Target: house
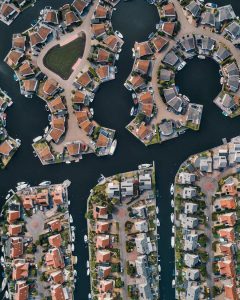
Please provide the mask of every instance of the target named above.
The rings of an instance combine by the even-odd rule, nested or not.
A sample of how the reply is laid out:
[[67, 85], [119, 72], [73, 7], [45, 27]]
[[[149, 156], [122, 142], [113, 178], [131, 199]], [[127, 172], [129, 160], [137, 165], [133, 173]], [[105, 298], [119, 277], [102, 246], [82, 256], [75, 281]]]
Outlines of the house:
[[153, 53], [150, 46], [148, 42], [147, 41], [145, 42], [140, 42], [142, 43], [135, 42], [134, 47], [135, 52], [135, 56], [136, 58], [140, 58], [148, 56], [153, 54]]
[[11, 153], [11, 152], [14, 148], [11, 143], [10, 140], [5, 140], [1, 143], [0, 144], [0, 154], [4, 157], [8, 157]]
[[184, 212], [186, 215], [189, 214], [193, 214], [197, 212], [198, 208], [198, 204], [189, 202], [185, 202], [184, 207]]
[[178, 176], [178, 180], [180, 184], [192, 184], [194, 181], [195, 183], [196, 177], [194, 173], [180, 172]]
[[[97, 66], [96, 71], [97, 75], [102, 82], [104, 82], [110, 80], [110, 67], [107, 65], [103, 65], [98, 67]], [[112, 79], [114, 79], [113, 77]]]
[[49, 97], [47, 96], [53, 96], [57, 93], [58, 89], [59, 91], [58, 82], [53, 79], [49, 79], [51, 78], [47, 79], [44, 83], [43, 87], [43, 91], [45, 95], [45, 96]]
[[209, 157], [200, 157], [199, 164], [199, 168], [201, 172], [205, 172], [210, 173], [212, 172], [212, 158], [208, 156]]
[[129, 86], [130, 84], [131, 89], [135, 90], [139, 89], [143, 89], [146, 85], [145, 81], [140, 75], [136, 74], [137, 75], [133, 74], [132, 74], [128, 80]]
[[185, 274], [185, 276], [186, 280], [190, 280], [194, 281], [199, 279], [200, 277], [200, 271], [197, 269], [188, 268], [184, 270]]
[[76, 104], [83, 104], [85, 107], [87, 100], [86, 102], [87, 98], [87, 97], [85, 93], [81, 91], [77, 90], [76, 90], [73, 95], [72, 100], [73, 103]]
[[187, 291], [186, 296], [186, 300], [197, 300], [199, 299], [200, 291], [200, 286], [190, 283], [188, 283]]
[[105, 134], [101, 133], [98, 136], [96, 143], [96, 148], [107, 148], [109, 145], [110, 140]]
[[135, 240], [137, 252], [141, 254], [148, 254], [153, 251], [151, 246], [150, 239], [148, 240], [146, 233], [140, 233], [136, 236]]
[[10, 248], [10, 258], [19, 258], [23, 253], [23, 238], [21, 237], [12, 237], [8, 239], [8, 244]]
[[55, 231], [60, 232], [62, 228], [60, 220], [56, 219], [57, 220], [53, 220], [47, 223], [50, 227], [51, 231], [53, 232]]
[[51, 286], [51, 294], [52, 300], [68, 300], [69, 298], [68, 293], [66, 288], [63, 288], [61, 284], [59, 284]]
[[168, 120], [164, 121], [163, 119], [159, 125], [159, 131], [162, 137], [166, 137], [171, 136], [174, 132], [174, 122], [172, 120], [166, 121]]
[[38, 81], [35, 79], [26, 79], [28, 80], [23, 80], [22, 83], [22, 87], [23, 91], [27, 94], [31, 94], [35, 92], [36, 92], [38, 85]]
[[13, 225], [15, 224], [10, 224], [8, 227], [8, 234], [11, 236], [18, 236], [22, 231], [22, 226], [21, 224]]
[[161, 28], [162, 32], [171, 37], [173, 36], [175, 27], [175, 22], [164, 22], [163, 21], [162, 26]]
[[160, 81], [170, 81], [174, 75], [174, 73], [170, 70], [162, 68], [160, 69], [160, 73], [159, 77]]
[[183, 193], [182, 195], [183, 199], [191, 199], [197, 196], [197, 193], [196, 188], [192, 187], [184, 187], [183, 189]]
[[12, 40], [12, 48], [15, 49], [19, 50], [24, 52], [26, 47], [25, 48], [26, 44], [26, 36], [24, 36], [20, 34], [14, 34]]
[[13, 68], [17, 67], [20, 62], [21, 58], [25, 57], [24, 56], [24, 53], [21, 51], [17, 49], [12, 49], [8, 54], [5, 59], [5, 62], [12, 68]]
[[213, 12], [207, 11], [205, 12], [201, 15], [201, 24], [206, 26], [207, 25], [213, 27], [215, 27], [216, 21], [215, 14], [211, 13]]
[[28, 300], [29, 298], [29, 286], [26, 282], [25, 280], [21, 280], [16, 282], [16, 289], [15, 298], [13, 299], [18, 300]]
[[9, 3], [5, 1], [1, 3], [0, 10], [0, 14], [3, 20], [4, 21], [8, 24], [9, 24], [17, 17], [20, 12], [20, 11], [13, 3]]
[[109, 222], [103, 221], [98, 220], [96, 223], [96, 233], [107, 233], [109, 230], [110, 226]]
[[134, 71], [135, 71], [143, 75], [148, 74], [148, 72], [150, 68], [150, 64], [151, 64], [150, 60], [145, 60], [137, 59], [135, 62], [134, 67]]
[[149, 118], [152, 116], [153, 110], [153, 98], [152, 94], [148, 91], [149, 92], [144, 92], [139, 95], [138, 104], [139, 102], [138, 111], [139, 113], [143, 113], [144, 114]]
[[106, 279], [111, 273], [111, 266], [103, 266], [99, 265], [97, 269], [97, 273], [99, 278], [102, 279]]
[[106, 192], [108, 197], [111, 198], [120, 198], [120, 187], [119, 182], [115, 180], [116, 181], [112, 181], [107, 184], [107, 187]]
[[197, 248], [198, 244], [198, 234], [186, 233], [188, 234], [185, 234], [183, 238], [184, 240], [184, 251], [193, 251]]
[[103, 235], [97, 235], [96, 240], [96, 248], [99, 249], [99, 248], [101, 249], [108, 248], [110, 245], [110, 239], [109, 235], [101, 234]]
[[11, 224], [20, 219], [20, 211], [18, 210], [10, 210], [8, 211], [7, 220], [9, 224]]
[[185, 253], [184, 256], [184, 261], [185, 265], [189, 267], [190, 268], [191, 268], [195, 266], [196, 266], [199, 261], [199, 256], [195, 254]]
[[218, 8], [217, 10], [218, 14], [217, 16], [218, 22], [223, 23], [221, 22], [232, 20], [236, 18], [236, 16], [233, 9], [231, 5], [227, 5], [219, 7]]
[[213, 155], [213, 168], [214, 170], [223, 169], [227, 167], [228, 162], [226, 157], [225, 156], [217, 155]]
[[46, 9], [44, 13], [43, 20], [43, 22], [49, 24], [58, 25], [59, 21], [58, 18], [58, 14], [57, 10], [50, 9]]
[[134, 184], [132, 179], [127, 179], [125, 180], [120, 183], [121, 189], [121, 195], [123, 198], [128, 197], [132, 197], [134, 194]]
[[236, 246], [232, 243], [224, 244], [226, 243], [222, 244], [219, 245], [220, 251], [225, 257], [227, 256], [229, 257], [230, 256], [231, 258], [236, 251], [236, 247], [233, 246]]
[[217, 59], [221, 62], [225, 61], [228, 58], [232, 55], [230, 51], [226, 48], [224, 46], [220, 46], [215, 54]]
[[235, 275], [235, 271], [234, 264], [232, 260], [226, 259], [227, 260], [219, 261], [218, 262], [218, 267], [220, 271], [220, 274], [225, 276], [229, 278], [234, 277]]
[[53, 247], [58, 248], [62, 245], [62, 239], [60, 234], [56, 234], [56, 235], [49, 236], [48, 239], [49, 244]]
[[103, 250], [97, 250], [96, 255], [96, 262], [99, 263], [106, 263], [110, 261], [111, 255], [110, 251], [105, 249]]
[[235, 281], [229, 280], [231, 281], [226, 282], [225, 280], [224, 285], [225, 299], [230, 300], [237, 300], [238, 298], [238, 294], [236, 286]]
[[118, 50], [119, 42], [118, 38], [114, 35], [110, 35], [106, 36], [103, 40], [103, 43], [111, 50], [114, 52], [116, 52]]
[[176, 13], [175, 9], [174, 4], [170, 2], [170, 3], [167, 4], [162, 7], [161, 18], [165, 18], [169, 20], [175, 20], [176, 18]]
[[52, 100], [47, 101], [47, 104], [49, 109], [52, 114], [60, 112], [66, 110], [66, 106], [63, 103], [62, 97], [60, 96], [58, 96]]
[[80, 17], [82, 15], [85, 9], [88, 5], [89, 3], [88, 1], [80, 0], [74, 0], [72, 4], [72, 5]]
[[197, 2], [193, 0], [194, 1], [192, 1], [186, 6], [185, 7], [186, 10], [190, 12], [189, 13], [195, 18], [198, 18], [200, 16], [201, 12], [201, 8], [199, 4], [197, 4]]
[[176, 66], [179, 62], [179, 58], [175, 53], [175, 52], [171, 50], [171, 51], [168, 52], [164, 57], [162, 61], [163, 63], [168, 65], [172, 67]]
[[59, 117], [52, 115], [51, 123], [50, 121], [51, 127], [48, 136], [46, 137], [47, 141], [52, 140], [57, 144], [63, 135], [65, 131], [65, 118], [63, 117]]
[[165, 38], [159, 35], [155, 37], [151, 40], [151, 42], [153, 45], [155, 52], [159, 52], [158, 53], [167, 45], [169, 41]]
[[234, 228], [230, 227], [231, 228], [226, 228], [220, 229], [218, 230], [218, 234], [219, 234], [221, 238], [225, 239], [229, 242], [233, 242], [235, 241], [235, 237]]
[[142, 124], [136, 129], [136, 134], [138, 138], [139, 136], [140, 140], [148, 142], [151, 140], [153, 134], [152, 133], [152, 132], [148, 126], [147, 127], [144, 123], [140, 123]]
[[99, 287], [99, 292], [102, 293], [107, 292], [111, 292], [113, 289], [114, 285], [114, 281], [109, 279], [110, 280], [100, 280]]
[[35, 74], [34, 73], [32, 66], [31, 68], [31, 66], [29, 61], [24, 61], [21, 65], [18, 70], [20, 75], [23, 77], [27, 77]]
[[108, 219], [108, 214], [107, 207], [103, 206], [94, 206], [94, 208], [93, 215], [94, 219]]
[[149, 300], [153, 300], [154, 299], [153, 297], [155, 296], [153, 296], [151, 288], [149, 283], [148, 281], [137, 285], [139, 292], [140, 297], [139, 300], [145, 300], [145, 299]]
[[98, 48], [97, 59], [96, 61], [99, 63], [105, 63], [109, 62], [111, 55], [112, 54], [108, 51], [102, 48]]
[[106, 34], [106, 30], [105, 25], [104, 23], [99, 23], [101, 24], [92, 24], [91, 27], [92, 32], [95, 38], [99, 38], [104, 36]]
[[214, 103], [222, 109], [226, 115], [230, 115], [236, 110], [238, 106], [234, 99], [230, 94], [223, 92], [214, 99]]
[[98, 4], [94, 12], [94, 15], [95, 19], [104, 20], [108, 17], [108, 10], [105, 6]]
[[47, 162], [54, 161], [54, 157], [48, 144], [46, 142], [41, 149], [35, 148], [35, 150], [39, 157], [43, 162]]
[[26, 263], [24, 259], [24, 262], [17, 261], [19, 260], [14, 260], [13, 263], [12, 276], [12, 280], [17, 280], [24, 279], [28, 277], [29, 265], [29, 263]]
[[136, 231], [143, 232], [147, 233], [149, 231], [148, 226], [148, 224], [146, 220], [139, 220], [141, 221], [136, 221], [134, 224]]
[[135, 261], [136, 266], [136, 270], [137, 274], [144, 278], [146, 281], [148, 274], [149, 276], [149, 272], [148, 267], [149, 269], [147, 257], [146, 255], [140, 255], [139, 257], [138, 255]]
[[218, 216], [219, 223], [220, 222], [224, 224], [229, 226], [233, 226], [235, 225], [237, 220], [237, 216], [235, 212], [229, 212], [231, 213], [227, 213], [219, 215]]
[[77, 16], [75, 12], [71, 11], [68, 11], [65, 15], [65, 19], [64, 21], [67, 27], [80, 22], [80, 20]]
[[146, 219], [147, 215], [147, 213], [146, 206], [144, 205], [139, 205], [141, 206], [133, 207], [132, 209], [133, 215], [134, 213], [137, 217], [141, 218]]
[[52, 281], [56, 284], [62, 284], [64, 281], [64, 276], [62, 271], [60, 270], [56, 271], [55, 271], [50, 274]]
[[53, 249], [49, 249], [45, 256], [45, 261], [47, 266], [49, 267], [56, 268], [60, 268], [60, 269], [64, 268], [65, 265], [64, 262], [62, 255], [59, 249], [57, 248], [51, 248]]
[[139, 174], [139, 190], [142, 191], [147, 190], [151, 190], [152, 188], [152, 180], [151, 175], [150, 173], [147, 173], [143, 174]]
[[186, 229], [192, 229], [198, 226], [198, 218], [194, 217], [191, 217], [184, 214], [181, 214], [179, 218], [179, 219], [181, 222], [182, 227]]
[[80, 86], [81, 89], [81, 87], [85, 88], [89, 87], [89, 86], [92, 82], [92, 77], [91, 79], [90, 75], [88, 71], [83, 73], [78, 77], [77, 82]]
[[198, 48], [200, 48], [200, 53], [202, 53], [208, 55], [214, 50], [215, 45], [216, 41], [209, 37], [203, 36], [205, 37], [196, 37], [198, 38], [194, 37], [198, 40], [197, 41]]
[[196, 49], [194, 36], [192, 35], [184, 37], [180, 41], [180, 43], [184, 51], [189, 52], [195, 51]]
[[234, 21], [228, 25], [224, 30], [231, 39], [234, 40], [238, 39], [240, 36], [240, 25], [235, 21]]

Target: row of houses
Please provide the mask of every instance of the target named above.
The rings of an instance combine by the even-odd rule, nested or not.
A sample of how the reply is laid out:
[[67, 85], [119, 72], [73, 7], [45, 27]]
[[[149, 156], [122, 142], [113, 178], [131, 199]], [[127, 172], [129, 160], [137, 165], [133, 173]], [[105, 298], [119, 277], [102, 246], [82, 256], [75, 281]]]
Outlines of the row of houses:
[[71, 239], [68, 208], [67, 189], [62, 185], [55, 185], [44, 188], [39, 187], [25, 187], [20, 191], [12, 195], [6, 203], [4, 210], [4, 219], [1, 228], [1, 240], [4, 250], [4, 259], [2, 263], [4, 268], [6, 278], [8, 281], [8, 290], [11, 299], [22, 300], [27, 300], [37, 292], [40, 298], [49, 297], [52, 299], [73, 299], [74, 283], [74, 271], [72, 263], [72, 250], [70, 245]]

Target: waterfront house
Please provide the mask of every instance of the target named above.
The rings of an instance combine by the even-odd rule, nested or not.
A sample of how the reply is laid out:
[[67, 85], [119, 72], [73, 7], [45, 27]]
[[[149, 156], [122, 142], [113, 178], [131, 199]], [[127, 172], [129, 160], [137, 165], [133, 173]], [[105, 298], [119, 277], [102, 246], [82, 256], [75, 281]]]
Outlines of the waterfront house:
[[155, 299], [152, 297], [154, 297], [152, 293], [150, 285], [148, 281], [145, 282], [137, 285], [137, 289], [138, 287], [140, 297], [139, 300], [151, 300]]
[[195, 187], [184, 187], [183, 190], [182, 195], [183, 199], [191, 199], [197, 196], [197, 192]]
[[235, 280], [227, 279], [229, 280], [224, 280], [224, 285], [225, 299], [233, 300], [237, 300], [238, 298], [238, 292], [236, 286]]
[[58, 96], [53, 99], [54, 100], [47, 101], [47, 105], [49, 109], [52, 114], [58, 113], [63, 111], [66, 110], [66, 106], [63, 103], [62, 97], [60, 96]]
[[100, 20], [98, 21], [102, 21], [108, 18], [108, 13], [109, 13], [107, 8], [105, 6], [98, 4], [94, 12], [94, 18]]
[[123, 198], [128, 197], [132, 197], [134, 194], [134, 184], [132, 179], [127, 179], [123, 181], [122, 180], [120, 184], [121, 188], [121, 195]]
[[143, 75], [149, 74], [148, 73], [150, 68], [151, 62], [150, 60], [145, 60], [137, 59], [135, 62], [134, 67], [134, 71], [135, 71]]
[[194, 173], [180, 172], [178, 176], [178, 180], [180, 184], [192, 184], [194, 181], [195, 183], [196, 177]]
[[102, 65], [104, 66], [100, 66], [96, 68], [96, 71], [97, 75], [101, 81], [102, 82], [109, 81], [107, 80], [113, 79], [115, 78], [115, 74], [113, 70], [112, 69], [110, 74], [110, 66], [106, 65]]
[[160, 71], [159, 80], [162, 81], [169, 81], [173, 78], [174, 74], [172, 71], [167, 69], [161, 68]]
[[26, 61], [23, 62], [20, 66], [18, 70], [19, 74], [23, 77], [26, 77], [34, 75], [34, 71], [31, 65], [30, 66], [30, 62], [26, 60]]
[[4, 60], [11, 68], [15, 69], [19, 64], [21, 60], [24, 56], [24, 53], [21, 51], [17, 49], [12, 49], [8, 54]]
[[185, 253], [184, 256], [184, 261], [185, 265], [191, 268], [196, 266], [199, 261], [199, 256], [195, 254]]
[[13, 263], [12, 278], [13, 280], [17, 280], [24, 279], [28, 277], [29, 267], [29, 263], [25, 262], [25, 260], [14, 260]]
[[11, 237], [7, 240], [6, 247], [7, 247], [6, 251], [6, 255], [10, 257], [11, 258], [18, 258], [22, 256], [23, 252], [23, 238], [21, 237]]
[[186, 300], [197, 300], [199, 299], [200, 291], [201, 291], [200, 286], [197, 285], [192, 282], [188, 282], [187, 290], [186, 295]]
[[31, 48], [35, 49], [34, 48], [41, 45], [43, 41], [41, 37], [37, 32], [33, 31], [31, 32], [29, 32], [29, 33], [30, 44]]
[[194, 217], [191, 217], [184, 214], [180, 214], [179, 219], [183, 228], [188, 229], [192, 229], [197, 227], [198, 225], [198, 218]]
[[189, 35], [191, 36], [186, 36], [182, 38], [179, 42], [184, 51], [189, 52], [194, 52], [196, 49], [195, 43], [195, 39], [193, 35]]
[[12, 40], [12, 47], [13, 49], [17, 49], [21, 51], [25, 51], [26, 45], [26, 36], [24, 36], [20, 34], [14, 34]]
[[97, 38], [101, 38], [106, 34], [106, 30], [105, 25], [104, 23], [99, 23], [101, 24], [92, 24], [91, 27], [92, 32], [94, 37]]
[[189, 202], [186, 202], [184, 205], [184, 212], [186, 215], [189, 214], [193, 214], [197, 212], [198, 208], [198, 204]]
[[141, 276], [145, 280], [147, 280], [148, 275], [149, 277], [149, 272], [148, 268], [149, 268], [147, 257], [146, 255], [141, 255], [136, 257], [138, 258], [135, 261], [137, 274]]
[[147, 142], [149, 142], [151, 139], [153, 134], [150, 128], [151, 127], [146, 126], [144, 123], [140, 123], [142, 124], [136, 129], [136, 134], [140, 139], [141, 140]]
[[148, 56], [153, 54], [153, 53], [149, 44], [149, 42], [145, 41], [147, 42], [140, 42], [142, 43], [135, 42], [134, 47], [135, 52], [135, 56], [136, 58], [140, 58]]
[[117, 51], [119, 46], [119, 42], [118, 38], [114, 35], [109, 35], [107, 36], [103, 39], [103, 43], [111, 50], [114, 52], [116, 52]]
[[61, 270], [65, 266], [61, 251], [57, 248], [52, 248], [54, 249], [49, 249], [45, 256], [45, 260], [46, 264], [48, 267], [57, 268], [61, 268]]
[[230, 176], [224, 180], [224, 185], [222, 185], [221, 189], [223, 193], [224, 193], [231, 196], [236, 196], [237, 194], [237, 188], [236, 184], [238, 183], [236, 179], [231, 176]]
[[213, 169], [216, 170], [222, 169], [226, 167], [227, 167], [228, 162], [226, 156], [217, 155], [213, 155]]
[[51, 230], [53, 232], [60, 232], [62, 228], [61, 222], [57, 219], [56, 219], [54, 220], [53, 220], [47, 223], [48, 227], [49, 225]]
[[109, 235], [105, 235], [104, 234], [100, 235], [97, 235], [96, 240], [96, 248], [99, 249], [99, 248], [101, 249], [108, 248], [110, 245], [110, 239]]
[[226, 93], [222, 92], [224, 93], [220, 93], [214, 100], [214, 102], [217, 106], [221, 108], [225, 115], [230, 115], [238, 108], [238, 104], [233, 100], [235, 100], [230, 94]]
[[217, 9], [217, 18], [218, 22], [223, 23], [223, 22], [232, 20], [236, 18], [236, 16], [233, 9], [231, 5], [227, 5], [219, 7]]
[[240, 26], [238, 22], [234, 21], [228, 25], [224, 30], [227, 35], [232, 39], [230, 40], [235, 40], [239, 38], [240, 36]]
[[62, 239], [60, 234], [56, 234], [56, 235], [49, 236], [48, 239], [49, 244], [54, 248], [59, 248], [62, 244]]
[[178, 65], [177, 64], [180, 62], [179, 58], [175, 53], [175, 52], [171, 50], [171, 51], [168, 52], [164, 57], [162, 61], [162, 63], [169, 65], [170, 67], [174, 67]]
[[200, 277], [200, 271], [198, 269], [186, 268], [184, 271], [186, 280], [187, 280], [190, 281], [188, 280], [194, 281], [199, 279]]
[[108, 214], [107, 207], [105, 206], [100, 206], [96, 205], [95, 207], [94, 205], [93, 211], [93, 215], [94, 219], [108, 219]]
[[88, 105], [86, 104], [88, 103], [86, 94], [82, 91], [77, 90], [75, 91], [74, 92], [72, 99], [73, 104], [82, 104], [84, 106]]
[[54, 157], [48, 144], [46, 143], [41, 144], [41, 147], [37, 148], [39, 147], [34, 147], [35, 150], [41, 161], [47, 163], [45, 162], [49, 162], [54, 161]]
[[101, 64], [110, 62], [111, 54], [110, 52], [102, 48], [98, 48], [97, 55], [97, 59], [95, 60], [99, 63], [101, 63]]
[[209, 11], [204, 12], [201, 16], [201, 24], [205, 26], [207, 25], [211, 27], [215, 27], [216, 21], [215, 14]]
[[55, 271], [50, 274], [51, 280], [56, 284], [62, 284], [64, 281], [64, 276], [62, 271], [60, 270], [56, 271]]
[[152, 251], [152, 246], [149, 238], [149, 241], [146, 234], [147, 233], [140, 233], [136, 236], [135, 240], [137, 252], [141, 254], [150, 254]]
[[208, 157], [210, 156], [206, 157], [200, 157], [199, 160], [199, 168], [201, 172], [205, 172], [210, 173], [212, 172], [212, 157]]
[[29, 286], [26, 282], [25, 280], [20, 280], [16, 282], [15, 287], [15, 292], [16, 290], [15, 296], [15, 300], [28, 300], [29, 298]]
[[28, 80], [23, 80], [22, 82], [21, 91], [23, 94], [30, 95], [34, 93], [35, 92], [36, 92], [38, 85], [38, 81], [35, 79], [26, 79]]
[[107, 148], [109, 145], [110, 139], [105, 135], [101, 133], [98, 136], [96, 143], [96, 148]]
[[162, 7], [161, 14], [161, 18], [167, 19], [172, 21], [176, 19], [177, 15], [176, 14], [175, 8], [173, 3], [169, 2], [169, 3], [163, 6]]
[[16, 221], [20, 219], [20, 211], [18, 210], [9, 210], [7, 213], [7, 222], [10, 224], [12, 224]]
[[149, 173], [144, 173], [146, 174], [142, 173], [144, 174], [139, 174], [139, 190], [142, 191], [147, 190], [151, 190], [152, 188], [152, 181], [151, 174]]
[[61, 284], [59, 284], [51, 286], [51, 294], [52, 300], [68, 300], [69, 298], [68, 294], [67, 289], [66, 287], [63, 288]]
[[97, 250], [96, 255], [96, 262], [99, 263], [106, 263], [110, 261], [111, 255], [110, 251], [106, 249], [102, 250]]
[[141, 234], [142, 232], [147, 233], [149, 231], [148, 224], [146, 220], [139, 220], [141, 221], [136, 221], [134, 224], [136, 231], [140, 232]]
[[167, 121], [166, 119], [166, 121], [162, 121], [159, 125], [159, 131], [161, 135], [162, 138], [172, 136], [170, 135], [174, 134], [174, 129], [175, 131], [174, 127], [175, 125], [173, 121], [171, 120]]
[[44, 82], [43, 88], [43, 92], [47, 98], [49, 96], [54, 96], [59, 90], [58, 82], [55, 80], [51, 78], [49, 78]]
[[199, 52], [199, 54], [208, 55], [210, 55], [214, 49], [216, 41], [209, 37], [205, 36], [195, 36], [196, 42]]
[[164, 22], [163, 21], [162, 26], [161, 28], [162, 32], [171, 37], [173, 36], [175, 28], [175, 22]]
[[108, 197], [111, 198], [118, 198], [119, 200], [120, 196], [120, 186], [119, 182], [115, 180], [116, 181], [112, 181], [107, 184], [106, 192]]
[[192, 0], [186, 7], [185, 5], [185, 9], [195, 18], [196, 18], [200, 17], [201, 13], [201, 8], [199, 4], [194, 0]]
[[14, 148], [11, 142], [9, 141], [11, 140], [4, 140], [4, 141], [0, 143], [0, 155], [2, 155], [4, 157], [8, 157], [14, 149]]
[[43, 18], [43, 22], [49, 24], [54, 25], [58, 25], [59, 22], [58, 17], [58, 12], [57, 10], [49, 9], [45, 9], [44, 12]]
[[128, 78], [127, 82], [129, 85], [131, 89], [135, 90], [140, 89], [144, 89], [146, 86], [145, 80], [141, 76], [137, 74], [135, 75], [136, 74], [131, 74], [129, 80]]
[[153, 108], [153, 97], [151, 93], [149, 92], [144, 92], [139, 95], [138, 104], [139, 102], [138, 111], [139, 113], [143, 113], [145, 115], [149, 118], [152, 116]]
[[64, 23], [65, 23], [67, 27], [74, 25], [72, 24], [80, 23], [80, 19], [77, 17], [76, 13], [72, 11], [68, 11], [65, 15]]
[[159, 53], [164, 47], [168, 45], [169, 41], [165, 38], [159, 35], [151, 39], [151, 42], [154, 48], [155, 52], [158, 52]]
[[79, 89], [82, 88], [88, 88], [92, 83], [92, 79], [88, 71], [83, 73], [78, 77], [77, 82], [76, 82], [79, 87]]
[[113, 289], [114, 283], [113, 285], [114, 281], [109, 279], [110, 280], [100, 280], [99, 287], [99, 291], [100, 293], [111, 292]]
[[166, 101], [167, 102], [171, 100], [172, 99], [177, 96], [177, 90], [175, 86], [172, 87], [164, 89], [163, 90], [164, 97]]
[[82, 15], [85, 9], [89, 4], [89, 1], [79, 0], [74, 0], [72, 4], [72, 5], [80, 17]]
[[98, 220], [96, 223], [96, 233], [106, 233], [108, 232], [110, 227], [110, 223], [106, 221], [104, 221]]
[[13, 20], [19, 15], [20, 11], [13, 3], [10, 3], [6, 1], [5, 1], [1, 3], [0, 10], [0, 17], [4, 23], [5, 22], [8, 25], [10, 25]]
[[11, 224], [8, 226], [8, 232], [9, 236], [18, 236], [22, 231], [22, 225], [20, 224], [15, 224], [17, 225]]
[[183, 236], [184, 244], [184, 251], [193, 251], [197, 248], [198, 244], [198, 234], [194, 234], [190, 232], [191, 233], [188, 233]]
[[46, 139], [48, 141], [52, 139], [55, 143], [58, 143], [63, 134], [64, 134], [65, 130], [65, 118], [63, 117], [57, 117], [53, 115], [52, 116], [51, 123], [50, 121], [51, 127], [49, 133]]
[[145, 205], [142, 205], [138, 206], [132, 208], [132, 213], [136, 215], [137, 215], [137, 217], [141, 218], [146, 219], [147, 215], [146, 207]]
[[111, 273], [111, 266], [103, 266], [99, 265], [97, 270], [98, 276], [101, 279], [106, 279]]
[[218, 61], [222, 62], [229, 58], [231, 56], [231, 52], [225, 47], [221, 45], [220, 45], [218, 49], [215, 53], [214, 56]]

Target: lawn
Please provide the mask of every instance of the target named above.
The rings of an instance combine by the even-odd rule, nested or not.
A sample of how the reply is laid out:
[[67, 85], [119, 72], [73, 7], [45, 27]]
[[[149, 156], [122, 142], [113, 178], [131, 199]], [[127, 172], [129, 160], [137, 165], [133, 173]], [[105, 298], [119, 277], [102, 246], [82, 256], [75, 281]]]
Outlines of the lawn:
[[85, 34], [82, 34], [82, 35], [73, 41], [63, 46], [58, 45], [49, 50], [45, 56], [43, 60], [44, 65], [49, 69], [60, 76], [60, 77], [64, 79], [68, 79], [72, 72], [72, 68], [73, 66], [79, 58], [82, 58], [84, 52], [85, 46], [86, 38]]

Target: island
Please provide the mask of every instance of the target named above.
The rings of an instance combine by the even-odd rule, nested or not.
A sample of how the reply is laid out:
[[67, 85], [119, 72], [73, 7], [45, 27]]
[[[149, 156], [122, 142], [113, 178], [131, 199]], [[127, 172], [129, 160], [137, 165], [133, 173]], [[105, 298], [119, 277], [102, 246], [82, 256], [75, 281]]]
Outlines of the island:
[[16, 191], [10, 190], [2, 209], [0, 223], [1, 243], [3, 256], [1, 258], [1, 264], [4, 270], [4, 278], [2, 284], [3, 292], [7, 286], [5, 293], [5, 298], [22, 300], [33, 299], [58, 299], [67, 300], [74, 299], [74, 291], [76, 271], [73, 266], [77, 262], [77, 258], [73, 256], [75, 233], [74, 234], [75, 227], [70, 225], [72, 219], [68, 209], [68, 187], [70, 182], [66, 181], [61, 184], [52, 184], [46, 180], [37, 186], [31, 186], [24, 182], [20, 182], [16, 187]]
[[7, 119], [6, 109], [12, 105], [13, 103], [12, 99], [8, 96], [6, 92], [1, 89], [0, 90], [0, 169], [4, 169], [10, 161], [13, 156], [21, 145], [21, 141], [18, 139], [14, 139], [10, 137], [5, 127], [6, 127], [6, 117]]
[[56, 10], [46, 6], [41, 12], [38, 20], [28, 29], [22, 33], [15, 33], [12, 38], [12, 47], [4, 60], [15, 72], [14, 77], [19, 83], [21, 93], [27, 98], [32, 98], [35, 94], [44, 101], [46, 109], [49, 113], [48, 117], [49, 125], [44, 130], [43, 134], [33, 139], [34, 154], [38, 157], [43, 165], [65, 162], [65, 163], [78, 162], [85, 154], [94, 153], [98, 156], [113, 155], [118, 141], [114, 137], [116, 131], [100, 125], [93, 119], [94, 111], [91, 104], [100, 85], [105, 82], [115, 79], [117, 68], [114, 63], [119, 57], [123, 43], [122, 34], [118, 31], [113, 31], [111, 21], [112, 12], [117, 2], [75, 0], [70, 4], [66, 4]]
[[231, 139], [230, 143], [224, 139], [223, 145], [191, 156], [181, 165], [175, 178], [174, 191], [174, 215], [170, 216], [174, 224], [173, 229], [174, 235], [171, 242], [173, 248], [175, 246], [175, 279], [172, 286], [176, 286], [176, 299], [214, 299], [218, 300], [225, 299], [238, 299], [240, 294], [239, 287], [240, 250], [239, 245], [240, 221], [240, 209], [239, 202], [240, 180], [239, 174], [240, 136]]
[[136, 42], [133, 49], [134, 64], [131, 72], [125, 82], [125, 87], [132, 92], [133, 105], [130, 114], [134, 119], [127, 125], [126, 129], [147, 146], [153, 144], [160, 143], [179, 136], [189, 129], [198, 131], [200, 127], [203, 107], [201, 104], [192, 103], [186, 95], [182, 95], [175, 83], [175, 74], [184, 68], [188, 61], [196, 56], [200, 59], [211, 58], [219, 64], [221, 79], [222, 89], [213, 101], [221, 110], [224, 116], [237, 117], [240, 113], [239, 69], [240, 65], [239, 54], [240, 32], [240, 25], [231, 5], [218, 7], [213, 4], [198, 4], [202, 1], [187, 0], [181, 1], [176, 0], [168, 1], [153, 1], [157, 8], [160, 16], [160, 22], [156, 26], [157, 31], [150, 34], [147, 41], [141, 42]]
[[99, 182], [91, 191], [87, 204], [88, 242], [90, 260], [87, 266], [90, 268], [91, 296], [93, 300], [108, 299], [159, 299], [159, 295], [160, 265], [158, 265], [158, 239], [157, 226], [161, 225], [157, 217], [155, 172], [154, 162], [153, 165], [147, 164], [140, 165], [138, 170], [130, 172], [118, 174], [107, 178], [101, 176]]

